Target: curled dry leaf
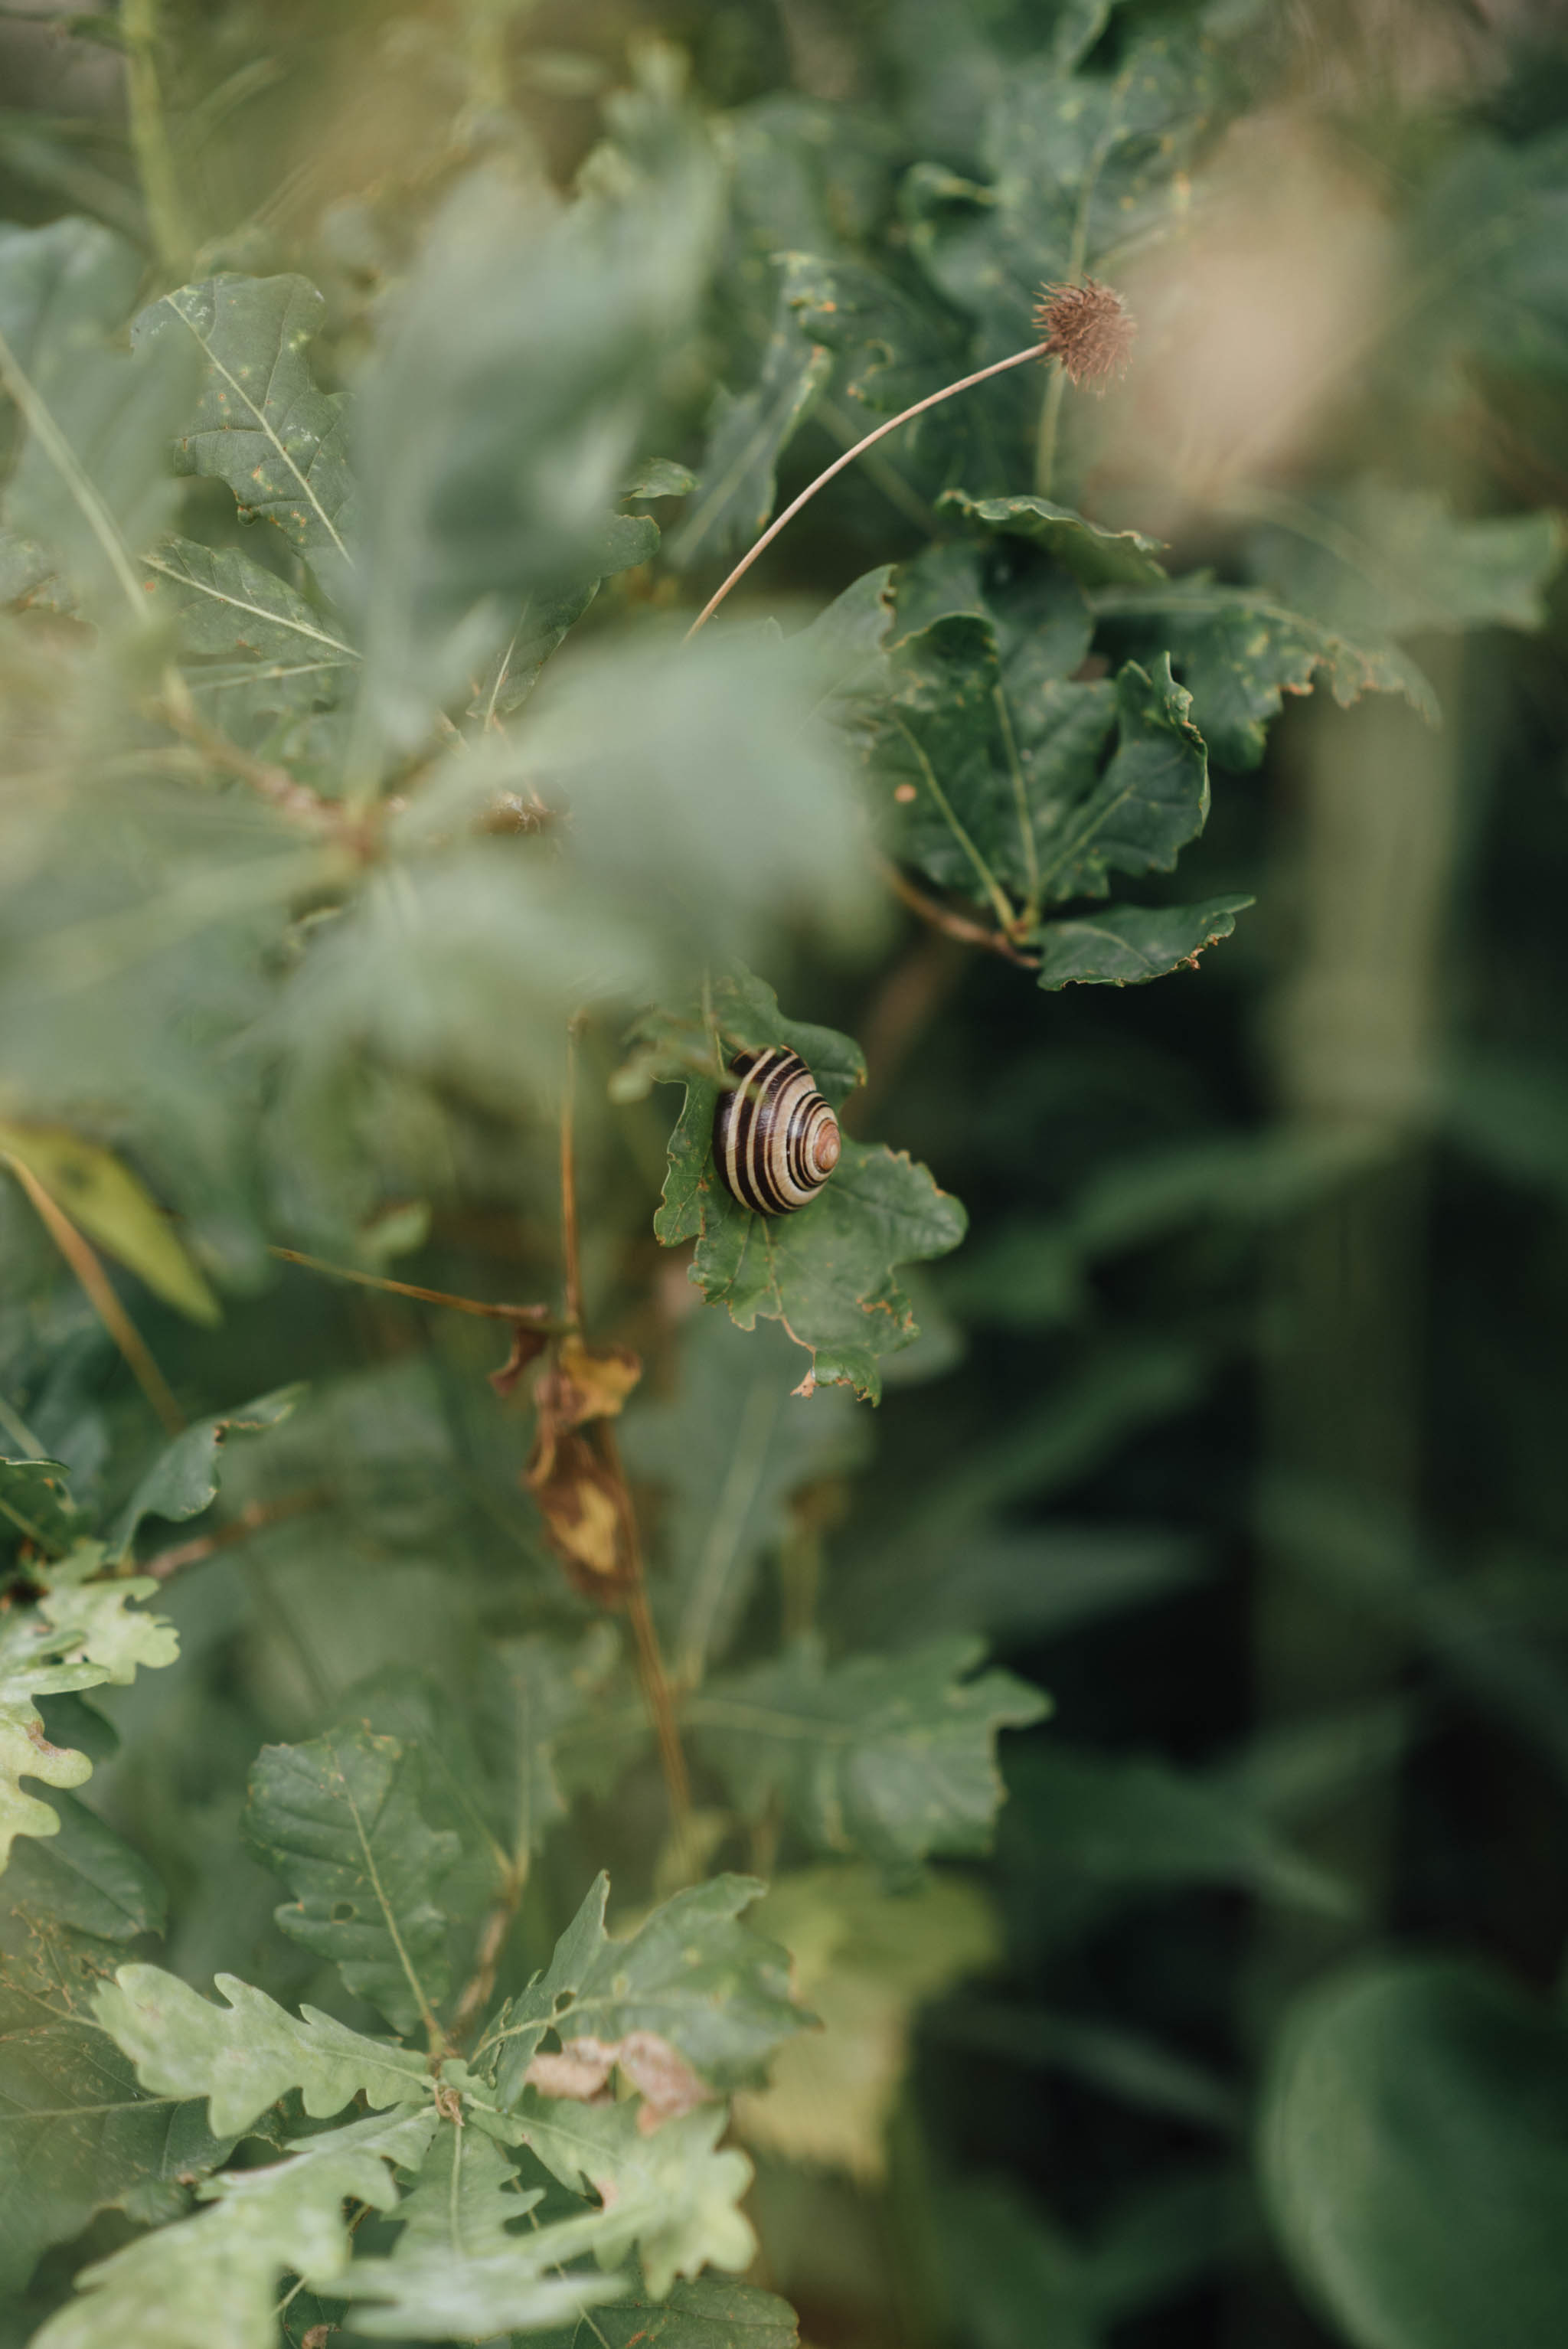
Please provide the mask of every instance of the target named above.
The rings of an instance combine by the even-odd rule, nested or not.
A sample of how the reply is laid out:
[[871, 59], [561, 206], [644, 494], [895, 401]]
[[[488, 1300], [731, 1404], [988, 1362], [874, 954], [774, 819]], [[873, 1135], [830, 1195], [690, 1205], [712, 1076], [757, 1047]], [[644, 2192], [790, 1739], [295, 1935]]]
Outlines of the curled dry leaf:
[[499, 1396], [510, 1396], [524, 1372], [537, 1359], [549, 1342], [549, 1329], [537, 1326], [540, 1321], [549, 1323], [549, 1308], [521, 1309], [512, 1322], [511, 1349], [505, 1363], [489, 1374], [490, 1381]]
[[603, 2103], [611, 2072], [618, 2065], [627, 2082], [643, 2098], [637, 2127], [644, 2136], [712, 2098], [712, 2093], [671, 2043], [654, 2032], [638, 2029], [612, 2043], [586, 2035], [568, 2042], [559, 2054], [537, 2054], [529, 2066], [525, 2081], [544, 2096]]
[[547, 1537], [577, 1587], [594, 1596], [610, 1599], [625, 1588], [633, 1573], [625, 1542], [622, 1484], [583, 1429], [618, 1413], [641, 1375], [640, 1360], [628, 1349], [616, 1345], [591, 1347], [573, 1334], [556, 1342], [535, 1386], [536, 1435], [523, 1479], [544, 1519]]

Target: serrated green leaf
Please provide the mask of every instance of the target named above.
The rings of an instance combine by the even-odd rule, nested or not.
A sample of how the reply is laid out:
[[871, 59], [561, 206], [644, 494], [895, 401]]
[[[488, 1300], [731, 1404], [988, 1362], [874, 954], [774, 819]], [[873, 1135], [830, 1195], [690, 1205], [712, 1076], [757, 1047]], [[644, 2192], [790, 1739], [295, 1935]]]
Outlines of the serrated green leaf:
[[702, 2276], [693, 2282], [676, 2282], [663, 2303], [645, 2298], [620, 2300], [596, 2307], [589, 2318], [534, 2338], [531, 2349], [799, 2349], [799, 2329], [794, 2312], [783, 2299], [757, 2286]]
[[207, 1507], [217, 1495], [221, 1484], [220, 1455], [231, 1434], [263, 1434], [288, 1418], [305, 1391], [296, 1382], [229, 1412], [213, 1415], [189, 1428], [172, 1441], [140, 1479], [108, 1537], [110, 1557], [124, 1559], [144, 1518], [154, 1516], [176, 1522], [187, 1520]]
[[1215, 758], [1236, 771], [1252, 771], [1262, 760], [1267, 721], [1279, 713], [1284, 694], [1305, 692], [1321, 671], [1339, 706], [1346, 709], [1366, 692], [1400, 692], [1430, 724], [1440, 715], [1430, 687], [1410, 658], [1378, 635], [1358, 643], [1262, 595], [1212, 585], [1200, 576], [1144, 595], [1108, 589], [1089, 597], [1094, 613], [1146, 659], [1165, 651], [1192, 698], [1191, 718]]
[[[1029, 342], [1031, 314], [1042, 281], [1114, 274], [1114, 253], [1125, 243], [1144, 250], [1182, 225], [1191, 198], [1186, 172], [1212, 128], [1220, 101], [1215, 51], [1203, 36], [1185, 27], [1134, 42], [1114, 72], [1066, 74], [1045, 59], [1006, 72], [987, 116], [981, 141], [982, 181], [970, 183], [939, 165], [919, 165], [905, 182], [903, 198], [913, 254], [944, 295], [983, 323], [987, 358]], [[1068, 55], [1078, 47], [1081, 26], [1066, 44]]]
[[139, 580], [129, 560], [168, 524], [175, 493], [163, 452], [190, 395], [195, 363], [184, 351], [127, 354], [112, 345], [136, 292], [142, 263], [132, 246], [108, 230], [83, 220], [64, 219], [39, 229], [0, 230], [0, 331], [7, 354], [7, 388], [26, 411], [27, 433], [5, 491], [6, 518], [15, 530], [57, 559], [91, 609], [124, 613], [128, 604], [139, 607]]
[[1193, 968], [1204, 948], [1233, 932], [1236, 915], [1256, 902], [1249, 896], [1221, 897], [1202, 905], [1152, 908], [1119, 905], [1103, 915], [1055, 921], [1037, 932], [1028, 943], [1040, 957], [1039, 987], [1053, 991], [1071, 983], [1141, 984], [1181, 967]]
[[60, 1555], [68, 1549], [81, 1531], [81, 1520], [68, 1487], [69, 1470], [63, 1462], [45, 1459], [0, 1460], [0, 1526], [11, 1545], [23, 1540], [47, 1553]]
[[1042, 1694], [1003, 1671], [965, 1681], [984, 1652], [977, 1640], [943, 1640], [905, 1656], [857, 1658], [830, 1668], [814, 1640], [800, 1641], [778, 1660], [708, 1685], [685, 1714], [702, 1753], [725, 1780], [737, 1805], [748, 1816], [759, 1816], [777, 1797], [813, 1849], [831, 1854], [858, 1854], [890, 1866], [906, 1865], [934, 1853], [974, 1853], [986, 1850], [1004, 1791], [994, 1756], [997, 1731], [1038, 1721], [1049, 1709]]
[[341, 398], [318, 389], [305, 351], [325, 319], [322, 295], [302, 276], [253, 278], [225, 274], [181, 286], [139, 314], [132, 328], [133, 347], [195, 350], [201, 370], [199, 395], [188, 417], [175, 452], [182, 470], [223, 481], [234, 493], [242, 517], [261, 516], [276, 525], [332, 588], [340, 586], [351, 543], [353, 484], [347, 460]]
[[755, 387], [738, 396], [721, 390], [717, 397], [701, 468], [689, 508], [668, 543], [669, 558], [677, 568], [689, 569], [702, 562], [740, 553], [764, 528], [776, 504], [778, 460], [815, 402], [832, 369], [832, 355], [803, 331], [786, 280], [778, 296], [773, 327]]
[[859, 1464], [867, 1449], [864, 1424], [847, 1396], [825, 1395], [807, 1413], [791, 1407], [789, 1392], [793, 1357], [783, 1331], [743, 1335], [724, 1315], [691, 1316], [681, 1336], [679, 1385], [672, 1401], [634, 1403], [624, 1421], [621, 1449], [634, 1475], [670, 1493], [663, 1522], [665, 1553], [672, 1571], [668, 1609], [676, 1668], [686, 1685], [697, 1685], [709, 1658], [721, 1653], [735, 1633], [764, 1557], [780, 1544], [789, 1529], [790, 1500], [802, 1486]]
[[213, 2207], [150, 2234], [78, 2273], [76, 2294], [36, 2335], [36, 2349], [275, 2349], [275, 2303], [280, 2279], [291, 2270], [317, 2288], [335, 2283], [349, 2264], [351, 2240], [343, 2205], [347, 2197], [386, 2211], [398, 2200], [388, 2166], [418, 2168], [436, 2124], [432, 2110], [370, 2119], [307, 2140], [289, 2159], [267, 2167], [224, 2174], [200, 2189]]
[[537, 2333], [615, 2295], [624, 2280], [562, 2272], [563, 2262], [588, 2249], [602, 2222], [593, 2211], [514, 2233], [542, 2197], [539, 2189], [520, 2192], [511, 2166], [493, 2140], [474, 2127], [441, 2127], [412, 2191], [397, 2205], [398, 2240], [387, 2259], [358, 2259], [335, 2286], [335, 2295], [351, 2304], [348, 2331], [371, 2337], [478, 2341], [511, 2330]]
[[673, 2045], [707, 2084], [720, 2092], [758, 2077], [770, 2053], [812, 2021], [790, 1999], [788, 1954], [736, 1920], [766, 1889], [753, 1878], [726, 1875], [679, 1893], [652, 1912], [626, 1940], [611, 1939], [602, 1928], [607, 1879], [599, 1878], [557, 1948], [549, 1971], [507, 2006], [483, 2035], [474, 2064], [492, 2057], [500, 2105], [513, 2106], [522, 2095], [525, 2073], [546, 2027], [554, 2029], [564, 2042], [579, 2035], [616, 2042], [633, 2032], [654, 2032]]
[[1110, 871], [1135, 874], [1172, 869], [1181, 848], [1202, 832], [1210, 808], [1207, 762], [1202, 740], [1189, 716], [1191, 697], [1172, 679], [1168, 656], [1148, 675], [1130, 662], [1119, 672], [1115, 688], [1119, 743], [1111, 761], [1087, 798], [1066, 812], [1039, 847], [1040, 884], [1046, 901], [1107, 894]]
[[445, 1949], [448, 1918], [437, 1900], [442, 1880], [460, 1855], [456, 1834], [430, 1829], [421, 1814], [419, 1761], [397, 1742], [358, 1726], [336, 1729], [304, 1745], [265, 1747], [252, 1772], [244, 1829], [252, 1847], [296, 1896], [275, 1913], [284, 1932], [335, 1964], [349, 1990], [375, 2003], [400, 2033], [429, 2023], [449, 1981]]
[[0, 1123], [0, 1158], [12, 1157], [25, 1165], [81, 1228], [146, 1282], [154, 1293], [192, 1319], [211, 1326], [222, 1318], [219, 1303], [205, 1278], [145, 1187], [114, 1153], [63, 1127]]
[[288, 583], [237, 548], [211, 549], [179, 537], [164, 540], [143, 558], [153, 613], [170, 616], [185, 668], [186, 682], [207, 720], [244, 744], [263, 739], [273, 726], [294, 714], [329, 709], [342, 698], [358, 664], [356, 651]]
[[[896, 1266], [941, 1255], [959, 1243], [966, 1225], [963, 1211], [908, 1155], [845, 1140], [834, 1174], [810, 1206], [783, 1218], [762, 1218], [732, 1200], [712, 1168], [710, 1134], [719, 1089], [701, 1019], [664, 1019], [644, 1024], [658, 1073], [686, 1078], [686, 1102], [669, 1145], [670, 1169], [654, 1229], [665, 1246], [698, 1235], [691, 1275], [711, 1302], [724, 1302], [738, 1327], [753, 1329], [758, 1316], [783, 1320], [792, 1339], [810, 1351], [816, 1383], [845, 1382], [873, 1402], [881, 1395], [877, 1357], [908, 1344], [917, 1333], [908, 1298], [896, 1280]], [[713, 1014], [726, 1061], [740, 1045], [787, 1044], [805, 1060], [825, 1098], [836, 1102], [858, 1078], [861, 1057], [850, 1039], [782, 1019], [770, 989], [745, 972], [714, 987]]]
[[1021, 538], [1048, 553], [1087, 588], [1150, 585], [1163, 581], [1167, 574], [1158, 559], [1161, 543], [1133, 530], [1109, 531], [1073, 511], [1037, 496], [1020, 495], [978, 499], [957, 488], [944, 493], [938, 505], [999, 534]]
[[737, 2150], [715, 2148], [728, 2117], [723, 2106], [706, 2106], [665, 2122], [650, 2134], [639, 2129], [637, 2100], [603, 2106], [544, 2099], [531, 2088], [509, 2129], [514, 2139], [527, 2146], [560, 2182], [577, 2191], [592, 2186], [606, 2206], [593, 2248], [601, 2264], [609, 2265], [636, 2249], [652, 2294], [661, 2300], [677, 2276], [693, 2276], [706, 2264], [738, 2272], [750, 2264], [757, 2240], [738, 2205], [752, 2179], [751, 2163]]
[[183, 2100], [208, 2098], [210, 2126], [216, 2136], [235, 2138], [290, 2089], [299, 2091], [307, 2116], [326, 2118], [360, 2094], [373, 2108], [425, 2102], [432, 2085], [428, 2066], [421, 2055], [366, 2037], [306, 2005], [297, 2019], [260, 1991], [224, 1972], [213, 1977], [224, 2006], [216, 2006], [177, 1978], [154, 1965], [119, 1966], [111, 1983], [100, 1984], [92, 2002], [93, 2019], [132, 2063], [141, 2085], [154, 2095]]
[[47, 1918], [62, 1927], [108, 1941], [132, 1940], [144, 1933], [163, 1932], [168, 1901], [162, 1884], [150, 1866], [119, 1834], [70, 1794], [57, 1794], [50, 1805], [58, 1821], [58, 1832], [48, 1837], [25, 1836], [13, 1845], [5, 1875], [5, 1899], [18, 1909]]
[[[153, 1617], [127, 1610], [158, 1588], [147, 1578], [77, 1586], [70, 1578], [76, 1566], [68, 1559], [52, 1568], [60, 1580], [33, 1605], [14, 1608], [0, 1618], [0, 1868], [3, 1872], [16, 1835], [54, 1836], [59, 1829], [59, 1814], [45, 1800], [24, 1793], [20, 1781], [29, 1777], [57, 1790], [75, 1788], [90, 1776], [92, 1764], [86, 1754], [49, 1744], [35, 1701], [38, 1696], [79, 1691], [107, 1682], [131, 1682], [139, 1666], [155, 1668], [173, 1661], [179, 1647], [172, 1627]], [[90, 1570], [101, 1561], [101, 1550], [93, 1545], [75, 1557]]]
[[92, 1990], [119, 1953], [113, 1944], [89, 1940], [57, 1925], [34, 1923], [14, 1911], [16, 1946], [0, 1957], [0, 2292], [22, 2291], [42, 2250], [74, 2237], [98, 2210], [128, 2208], [145, 2224], [177, 2215], [185, 2204], [177, 2179], [203, 2174], [227, 2157], [231, 2144], [210, 2137], [200, 2104], [144, 2094], [130, 2065], [92, 2020]]
[[1568, 2324], [1568, 2241], [1561, 2222], [1568, 2185], [1568, 2039], [1560, 2015], [1528, 2002], [1500, 1979], [1449, 1962], [1417, 1960], [1365, 1964], [1315, 1983], [1288, 2015], [1264, 2090], [1260, 2153], [1268, 2209], [1279, 2244], [1304, 2286], [1357, 2349], [1460, 2349], [1481, 2338], [1501, 2349], [1552, 2349]]

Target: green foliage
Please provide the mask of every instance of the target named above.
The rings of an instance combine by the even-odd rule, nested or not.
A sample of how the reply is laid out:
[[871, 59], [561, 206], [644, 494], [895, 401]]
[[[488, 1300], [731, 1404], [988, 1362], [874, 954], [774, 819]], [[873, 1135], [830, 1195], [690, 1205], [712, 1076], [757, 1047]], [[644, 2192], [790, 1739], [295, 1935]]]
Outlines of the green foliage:
[[457, 1835], [427, 1826], [421, 1813], [422, 1768], [418, 1754], [361, 1725], [338, 1729], [303, 1746], [264, 1748], [252, 1773], [245, 1833], [257, 1856], [283, 1878], [295, 1897], [277, 1911], [279, 1924], [291, 1938], [336, 1964], [348, 1989], [375, 2003], [399, 2032], [430, 2019], [448, 1985], [442, 1946], [446, 1920], [438, 1902], [442, 1882], [459, 1855]]
[[[1560, 1296], [1564, 1117], [1560, 520], [1568, 445], [1561, 61], [1487, 23], [1315, 27], [1246, 5], [653, 8], [633, 52], [613, 7], [584, 0], [562, 52], [537, 11], [459, 0], [442, 17], [136, 5], [60, 26], [100, 53], [47, 116], [1, 12], [0, 326], [0, 2281], [38, 2349], [535, 2338], [559, 2349], [781, 2349], [810, 2336], [957, 2349], [1103, 2349], [1126, 2331], [1299, 2332], [1298, 2294], [1357, 2349], [1542, 2344], [1563, 2333], [1561, 2031], [1552, 2013], [1440, 1954], [1482, 1946], [1536, 1985], [1561, 1972], [1564, 1698]], [[793, 1048], [845, 1123], [839, 1164], [804, 1210], [763, 1220], [723, 1190], [710, 1133], [738, 1050]], [[1037, 348], [1041, 288], [1093, 275], [1126, 299], [1138, 340], [1101, 401]], [[830, 466], [833, 475], [695, 641], [683, 632], [735, 558]]]
[[986, 1849], [1001, 1791], [995, 1756], [996, 1731], [1038, 1721], [1048, 1708], [1039, 1693], [1003, 1671], [966, 1680], [984, 1650], [963, 1639], [932, 1644], [906, 1657], [853, 1659], [830, 1669], [809, 1642], [748, 1672], [713, 1682], [687, 1712], [702, 1745], [746, 1814], [758, 1817], [778, 1799], [811, 1848], [826, 1853], [860, 1854], [895, 1868], [935, 1853], [974, 1853]]
[[[1568, 2051], [1560, 2017], [1531, 2006], [1497, 1980], [1443, 1962], [1409, 1961], [1366, 1966], [1319, 1982], [1288, 2016], [1265, 2088], [1261, 2117], [1263, 2173], [1274, 2227], [1302, 2281], [1351, 2342], [1391, 2349], [1468, 2342], [1480, 2327], [1499, 2343], [1531, 2349], [1560, 2337], [1568, 2306], [1568, 2268], [1560, 2220], [1568, 2159], [1561, 2099]], [[1485, 2221], [1475, 2225], [1477, 2180], [1485, 2179]]]

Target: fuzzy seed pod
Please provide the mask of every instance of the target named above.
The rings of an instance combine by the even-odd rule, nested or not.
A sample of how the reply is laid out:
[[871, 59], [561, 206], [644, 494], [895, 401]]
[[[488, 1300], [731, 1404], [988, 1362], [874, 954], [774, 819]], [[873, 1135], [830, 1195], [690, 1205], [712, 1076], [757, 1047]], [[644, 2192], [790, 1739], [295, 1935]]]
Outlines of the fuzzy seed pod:
[[1085, 386], [1100, 394], [1125, 372], [1137, 326], [1119, 293], [1091, 277], [1078, 285], [1061, 284], [1045, 285], [1033, 320], [1043, 340], [1043, 355], [1058, 357], [1067, 378], [1075, 386]]

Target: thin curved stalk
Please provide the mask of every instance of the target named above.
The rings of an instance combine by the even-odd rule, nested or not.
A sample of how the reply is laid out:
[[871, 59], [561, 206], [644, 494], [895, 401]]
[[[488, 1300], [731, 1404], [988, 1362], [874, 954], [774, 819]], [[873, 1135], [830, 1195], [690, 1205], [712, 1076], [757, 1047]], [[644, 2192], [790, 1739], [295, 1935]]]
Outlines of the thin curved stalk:
[[1014, 367], [1048, 356], [1043, 345], [1038, 342], [945, 386], [883, 422], [837, 458], [779, 514], [735, 566], [687, 630], [686, 642], [697, 633], [749, 568], [817, 492], [870, 448], [915, 417], [960, 392]]

